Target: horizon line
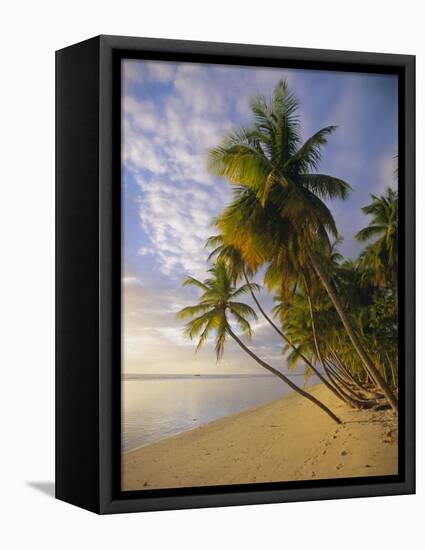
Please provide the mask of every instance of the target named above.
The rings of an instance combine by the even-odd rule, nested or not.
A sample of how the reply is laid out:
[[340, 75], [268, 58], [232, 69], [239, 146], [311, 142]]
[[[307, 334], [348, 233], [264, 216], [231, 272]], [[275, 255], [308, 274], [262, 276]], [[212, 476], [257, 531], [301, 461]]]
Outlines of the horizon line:
[[[258, 378], [266, 377], [271, 378], [275, 375], [267, 373], [233, 373], [225, 374], [203, 373], [184, 373], [180, 374], [168, 373], [121, 373], [121, 379], [157, 379], [166, 378], [170, 379], [181, 378], [245, 378], [260, 377]], [[286, 376], [304, 376], [304, 373], [285, 373]]]

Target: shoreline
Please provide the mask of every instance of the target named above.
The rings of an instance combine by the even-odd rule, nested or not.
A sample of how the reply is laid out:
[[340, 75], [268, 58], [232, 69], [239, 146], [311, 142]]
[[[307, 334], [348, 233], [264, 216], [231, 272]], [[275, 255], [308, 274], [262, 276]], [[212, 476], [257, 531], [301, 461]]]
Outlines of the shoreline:
[[[235, 417], [249, 413], [270, 405], [275, 402], [281, 401], [282, 399], [295, 393], [292, 389], [291, 392], [281, 397], [270, 400], [265, 403], [244, 409], [240, 411], [211, 420], [203, 424], [169, 435], [153, 441], [148, 442], [131, 449], [122, 452], [123, 456], [124, 456], [142, 449], [167, 441], [171, 441], [175, 438], [179, 437], [212, 425], [219, 422], [231, 420]], [[310, 388], [311, 390], [316, 384]]]
[[389, 411], [361, 411], [353, 410], [340, 401], [321, 384], [316, 384], [308, 390], [325, 403], [345, 422], [339, 426], [315, 406], [294, 392], [264, 404], [215, 420], [203, 425], [123, 453], [122, 468], [122, 490], [133, 490], [247, 483], [387, 475], [397, 474], [397, 427], [393, 414]]

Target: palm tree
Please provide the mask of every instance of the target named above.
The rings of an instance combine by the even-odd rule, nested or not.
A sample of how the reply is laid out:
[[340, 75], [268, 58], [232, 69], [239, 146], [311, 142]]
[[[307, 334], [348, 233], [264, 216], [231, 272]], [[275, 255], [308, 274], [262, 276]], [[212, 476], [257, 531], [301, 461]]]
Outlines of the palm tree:
[[229, 134], [219, 146], [210, 151], [208, 161], [209, 171], [218, 176], [225, 176], [236, 188], [234, 200], [227, 206], [217, 222], [226, 245], [231, 244], [240, 250], [244, 262], [253, 270], [266, 263], [286, 266], [286, 271], [293, 274], [302, 269], [312, 268], [327, 292], [364, 367], [380, 388], [393, 409], [397, 412], [397, 400], [367, 353], [315, 250], [318, 240], [322, 246], [330, 245], [329, 236], [338, 237], [334, 218], [323, 200], [330, 199], [345, 199], [350, 189], [349, 185], [340, 179], [316, 172], [321, 159], [321, 149], [336, 126], [329, 126], [321, 129], [303, 143], [301, 141], [296, 98], [289, 92], [286, 82], [280, 81], [270, 101], [261, 96], [256, 97], [251, 103], [254, 121], [250, 128], [242, 128]]
[[292, 349], [293, 353], [303, 361], [311, 372], [315, 374], [326, 387], [340, 399], [341, 395], [338, 391], [322, 374], [306, 356], [281, 329], [276, 324], [265, 311], [256, 295], [255, 290], [259, 287], [250, 281], [250, 278], [253, 274], [252, 270], [245, 264], [238, 249], [232, 245], [224, 245], [222, 235], [216, 235], [208, 238], [206, 247], [211, 246], [215, 247], [208, 257], [208, 260], [216, 258], [226, 264], [228, 272], [232, 279], [236, 282], [240, 279], [244, 279], [249, 289], [252, 298], [258, 309], [267, 322], [282, 339], [288, 347]]
[[357, 233], [356, 238], [359, 242], [364, 242], [373, 241], [373, 243], [368, 245], [361, 258], [360, 265], [366, 273], [370, 273], [373, 281], [380, 286], [387, 284], [396, 285], [398, 268], [398, 192], [388, 187], [385, 194], [380, 196], [371, 195], [372, 202], [361, 210], [366, 214], [372, 216], [371, 223]]
[[217, 360], [222, 358], [226, 340], [229, 336], [253, 359], [262, 367], [281, 379], [292, 389], [316, 405], [333, 419], [336, 423], [341, 424], [341, 420], [326, 406], [312, 395], [298, 387], [285, 375], [258, 357], [239, 337], [233, 329], [230, 320], [232, 320], [244, 335], [251, 337], [250, 318], [256, 320], [257, 316], [254, 310], [248, 305], [236, 300], [242, 295], [250, 292], [252, 287], [256, 289], [259, 287], [254, 283], [246, 284], [238, 288], [234, 286], [233, 280], [224, 262], [219, 261], [209, 270], [210, 276], [206, 281], [200, 281], [192, 277], [185, 278], [184, 285], [193, 285], [200, 289], [202, 293], [198, 304], [183, 308], [178, 314], [178, 318], [183, 319], [190, 317], [196, 317], [188, 322], [185, 328], [185, 334], [191, 339], [198, 337], [196, 352], [200, 349], [211, 333], [215, 332], [215, 349]]

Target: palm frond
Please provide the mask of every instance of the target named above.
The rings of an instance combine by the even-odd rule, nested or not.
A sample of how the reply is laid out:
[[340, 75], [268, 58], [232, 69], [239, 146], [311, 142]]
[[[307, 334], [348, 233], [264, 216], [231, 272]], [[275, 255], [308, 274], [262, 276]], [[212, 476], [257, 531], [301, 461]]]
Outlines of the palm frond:
[[252, 282], [250, 282], [240, 287], [232, 293], [231, 297], [234, 298], [244, 294], [247, 294], [251, 292], [251, 290], [255, 292], [260, 292], [261, 288], [261, 286], [256, 283]]
[[228, 307], [230, 311], [234, 314], [237, 314], [241, 316], [254, 318], [254, 320], [258, 320], [257, 314], [256, 313], [254, 309], [248, 305], [244, 303], [240, 302], [229, 301], [228, 303]]
[[187, 276], [183, 283], [183, 286], [188, 286], [190, 285], [195, 286], [201, 289], [202, 290], [206, 291], [208, 290], [208, 286], [204, 283], [191, 276]]
[[191, 306], [187, 306], [180, 310], [177, 314], [177, 318], [182, 320], [195, 315], [202, 314], [206, 312], [211, 309], [211, 305], [202, 303]]
[[206, 325], [208, 325], [210, 321], [214, 318], [217, 313], [215, 309], [207, 312], [200, 316], [192, 320], [185, 325], [184, 332], [186, 336], [192, 340], [194, 338], [199, 335]]
[[320, 164], [322, 147], [327, 143], [328, 136], [336, 130], [337, 126], [328, 126], [318, 131], [303, 144], [298, 151], [293, 154], [288, 160], [285, 166], [285, 169], [290, 171], [295, 170], [300, 173], [306, 172], [309, 170], [317, 170]]
[[299, 129], [300, 123], [298, 113], [299, 104], [297, 98], [290, 92], [286, 81], [281, 80], [275, 88], [271, 103], [271, 115], [274, 121], [274, 142], [273, 159], [279, 167], [284, 166], [287, 159], [293, 156], [300, 142], [300, 133]]
[[204, 248], [209, 248], [213, 247], [218, 248], [223, 245], [223, 239], [222, 235], [214, 235], [207, 238]]
[[215, 350], [216, 354], [217, 362], [221, 360], [223, 356], [225, 343], [227, 335], [227, 323], [226, 316], [222, 315], [218, 324], [217, 330]]
[[252, 334], [252, 330], [249, 322], [240, 314], [235, 310], [231, 309], [232, 314], [234, 317], [238, 325], [241, 330], [247, 337], [251, 338]]
[[212, 149], [209, 153], [207, 167], [209, 172], [217, 176], [225, 176], [231, 183], [255, 188], [261, 185], [267, 178], [272, 168], [268, 159], [264, 154], [249, 143], [237, 142], [233, 134], [225, 140], [221, 146]]
[[218, 326], [219, 322], [219, 316], [216, 314], [210, 316], [210, 318], [205, 325], [205, 327], [199, 338], [198, 343], [195, 349], [195, 353], [197, 353], [207, 339], [211, 331], [212, 330]]
[[343, 180], [330, 176], [322, 174], [302, 174], [298, 176], [301, 184], [322, 199], [340, 199], [345, 200], [351, 190], [351, 186]]
[[385, 226], [379, 225], [369, 225], [358, 232], [355, 236], [356, 240], [360, 242], [364, 242], [381, 236], [385, 231]]

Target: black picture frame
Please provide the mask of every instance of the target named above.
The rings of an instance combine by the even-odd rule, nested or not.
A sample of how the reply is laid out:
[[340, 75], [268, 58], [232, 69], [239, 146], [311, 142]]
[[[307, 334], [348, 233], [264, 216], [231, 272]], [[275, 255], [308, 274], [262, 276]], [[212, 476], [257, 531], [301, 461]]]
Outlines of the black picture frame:
[[[187, 508], [407, 494], [415, 492], [415, 219], [415, 56], [215, 43], [112, 36], [99, 36], [56, 52], [56, 498], [101, 514]], [[400, 363], [405, 367], [400, 385], [399, 448], [399, 475], [382, 478], [359, 478], [197, 488], [120, 492], [120, 294], [121, 262], [120, 189], [121, 163], [119, 60], [128, 57], [197, 62], [398, 74], [399, 80], [400, 271], [399, 276]]]

